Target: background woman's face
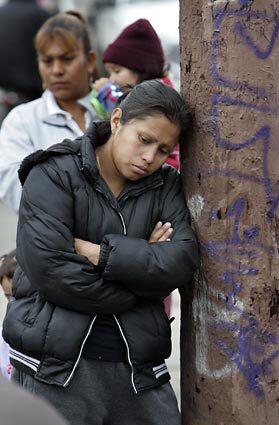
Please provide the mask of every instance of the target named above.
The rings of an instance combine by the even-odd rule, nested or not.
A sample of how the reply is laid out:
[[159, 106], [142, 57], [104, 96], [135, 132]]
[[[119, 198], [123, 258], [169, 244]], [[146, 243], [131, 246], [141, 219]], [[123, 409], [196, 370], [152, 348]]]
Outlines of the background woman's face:
[[105, 66], [106, 71], [108, 72], [110, 81], [115, 83], [121, 87], [122, 87], [128, 84], [133, 85], [140, 83], [139, 79], [139, 75], [135, 72], [125, 67], [112, 63], [106, 63]]
[[118, 107], [113, 113], [111, 119], [111, 125], [115, 130], [112, 141], [112, 156], [115, 166], [118, 171], [125, 179], [134, 181], [147, 176], [158, 170], [163, 164], [179, 140], [180, 133], [180, 129], [179, 125], [171, 122], [163, 115], [156, 115], [137, 120], [132, 120], [123, 126], [120, 122], [121, 111]]
[[39, 71], [45, 88], [50, 90], [58, 101], [71, 101], [76, 100], [86, 95], [89, 91], [89, 76], [93, 73], [95, 56], [92, 51], [86, 58], [81, 42], [77, 43], [72, 49], [67, 46], [58, 39], [49, 42], [43, 52], [39, 52]]

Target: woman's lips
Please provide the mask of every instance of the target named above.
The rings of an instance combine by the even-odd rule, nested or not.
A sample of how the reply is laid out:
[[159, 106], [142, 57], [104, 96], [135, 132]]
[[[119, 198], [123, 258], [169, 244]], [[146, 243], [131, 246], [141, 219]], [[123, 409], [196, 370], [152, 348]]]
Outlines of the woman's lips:
[[56, 82], [51, 84], [51, 88], [56, 89], [64, 88], [69, 84], [66, 82]]
[[146, 167], [136, 166], [138, 165], [133, 165], [134, 172], [140, 175], [146, 175], [148, 173], [148, 169]]

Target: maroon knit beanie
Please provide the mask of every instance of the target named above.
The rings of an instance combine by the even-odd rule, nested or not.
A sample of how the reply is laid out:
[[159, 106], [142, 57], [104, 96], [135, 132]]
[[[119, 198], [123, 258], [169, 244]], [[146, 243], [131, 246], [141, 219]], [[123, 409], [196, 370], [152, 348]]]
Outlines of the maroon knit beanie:
[[139, 19], [124, 29], [115, 40], [115, 41], [108, 46], [103, 55], [103, 61], [117, 64], [138, 72], [145, 73], [145, 72], [155, 74], [158, 78], [163, 75], [164, 61], [164, 55], [160, 39], [149, 21], [145, 19]]

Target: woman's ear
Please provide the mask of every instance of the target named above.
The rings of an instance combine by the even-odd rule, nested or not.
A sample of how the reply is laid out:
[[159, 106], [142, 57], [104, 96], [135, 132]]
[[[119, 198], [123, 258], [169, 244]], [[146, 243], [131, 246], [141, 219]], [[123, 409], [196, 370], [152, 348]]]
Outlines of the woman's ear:
[[121, 124], [122, 111], [120, 107], [114, 109], [111, 115], [110, 122], [111, 128], [111, 132], [114, 134], [117, 130]]
[[87, 56], [87, 70], [89, 75], [92, 75], [95, 67], [96, 54], [92, 51], [90, 51]]

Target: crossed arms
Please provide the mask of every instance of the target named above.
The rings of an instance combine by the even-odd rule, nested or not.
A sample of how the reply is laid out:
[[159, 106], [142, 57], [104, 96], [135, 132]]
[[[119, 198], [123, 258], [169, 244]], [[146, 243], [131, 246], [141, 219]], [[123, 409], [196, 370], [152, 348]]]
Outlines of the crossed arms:
[[[157, 224], [148, 241], [117, 234], [105, 235], [100, 246], [86, 241], [75, 240], [73, 234], [74, 225], [72, 213], [73, 209], [73, 197], [71, 191], [67, 189], [63, 173], [46, 164], [42, 164], [33, 168], [25, 182], [20, 209], [17, 239], [17, 257], [19, 265], [33, 286], [37, 288], [41, 297], [58, 306], [88, 314], [110, 314], [128, 310], [137, 302], [138, 297], [157, 299], [167, 296], [174, 289], [185, 284], [192, 276], [198, 262], [197, 243], [188, 221], [188, 213], [177, 177], [167, 183], [163, 201], [161, 223]], [[172, 223], [167, 225], [163, 227], [162, 223]], [[172, 241], [168, 240], [172, 232]], [[102, 259], [102, 268], [98, 266]]]

